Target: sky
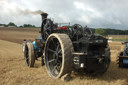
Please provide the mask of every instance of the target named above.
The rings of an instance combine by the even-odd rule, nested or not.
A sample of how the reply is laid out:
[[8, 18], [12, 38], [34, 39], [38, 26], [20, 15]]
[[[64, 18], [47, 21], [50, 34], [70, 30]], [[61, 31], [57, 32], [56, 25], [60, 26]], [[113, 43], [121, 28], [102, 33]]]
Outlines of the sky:
[[65, 23], [71, 22], [71, 25], [76, 24], [80, 24], [83, 26], [87, 26], [91, 28], [108, 28], [128, 30], [128, 9], [127, 11], [128, 5], [128, 0], [0, 0], [0, 23], [4, 24], [8, 24], [9, 22], [13, 22], [18, 25], [29, 24], [35, 25], [37, 26], [41, 26], [41, 17], [40, 15], [41, 11], [48, 13], [48, 18], [53, 18], [54, 20], [54, 22]]

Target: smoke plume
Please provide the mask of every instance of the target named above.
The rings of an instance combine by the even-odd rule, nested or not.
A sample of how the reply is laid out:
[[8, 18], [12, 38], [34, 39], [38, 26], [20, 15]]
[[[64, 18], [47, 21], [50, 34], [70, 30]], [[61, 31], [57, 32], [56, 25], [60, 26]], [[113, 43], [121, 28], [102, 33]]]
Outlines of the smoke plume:
[[24, 12], [27, 14], [34, 14], [34, 15], [39, 14], [46, 13], [42, 11], [41, 10], [33, 11], [32, 11], [28, 9], [27, 8]]
[[33, 11], [29, 9], [26, 9], [24, 10], [18, 7], [17, 9], [16, 7], [16, 10], [18, 13], [26, 15], [30, 14], [37, 15], [39, 14], [46, 13], [40, 10]]

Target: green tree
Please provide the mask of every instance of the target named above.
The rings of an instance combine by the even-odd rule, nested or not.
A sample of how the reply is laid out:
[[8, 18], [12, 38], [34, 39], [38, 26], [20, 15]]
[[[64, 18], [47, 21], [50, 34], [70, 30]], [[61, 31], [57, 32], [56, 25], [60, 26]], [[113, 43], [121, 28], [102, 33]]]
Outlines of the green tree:
[[107, 36], [107, 34], [105, 30], [100, 28], [96, 29], [95, 30], [95, 34], [104, 35], [102, 36]]
[[35, 27], [35, 25], [28, 24], [24, 24], [23, 27]]
[[12, 22], [11, 22], [7, 25], [10, 26], [17, 26]]
[[23, 27], [21, 24], [19, 27]]

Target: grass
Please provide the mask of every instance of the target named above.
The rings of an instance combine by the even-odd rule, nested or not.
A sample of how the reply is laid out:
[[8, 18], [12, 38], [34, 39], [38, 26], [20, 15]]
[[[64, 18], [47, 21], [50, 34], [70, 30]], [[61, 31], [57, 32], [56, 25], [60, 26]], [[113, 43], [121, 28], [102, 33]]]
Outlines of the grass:
[[113, 38], [110, 40], [117, 41], [128, 41], [128, 35], [108, 35], [108, 38], [111, 37]]

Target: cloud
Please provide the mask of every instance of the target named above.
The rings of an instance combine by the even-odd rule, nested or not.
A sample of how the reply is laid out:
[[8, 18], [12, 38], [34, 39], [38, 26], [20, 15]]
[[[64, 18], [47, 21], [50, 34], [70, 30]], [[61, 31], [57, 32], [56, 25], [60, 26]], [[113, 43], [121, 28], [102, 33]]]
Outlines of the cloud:
[[84, 23], [89, 24], [91, 21], [88, 16], [85, 16], [83, 15], [78, 18], [76, 19], [81, 22], [86, 22]]
[[82, 10], [86, 10], [85, 5], [83, 3], [76, 1], [78, 2], [74, 2], [74, 4], [76, 7], [77, 8]]
[[128, 13], [128, 9], [127, 11], [128, 5], [127, 6], [128, 1], [126, 0], [104, 0], [83, 0], [85, 1], [79, 0], [81, 1], [75, 0], [62, 0], [64, 1], [58, 0], [36, 0], [0, 0], [0, 11], [1, 9], [0, 18], [0, 23], [7, 23], [11, 21], [12, 21], [17, 24], [21, 25], [25, 23], [28, 23], [33, 24], [37, 26], [40, 26], [41, 22], [41, 16], [38, 14], [42, 13], [42, 11], [46, 12], [50, 15], [47, 17], [52, 18], [54, 18], [55, 22], [71, 22], [71, 24], [75, 24], [76, 23], [80, 24], [84, 26], [87, 25], [90, 27], [98, 27], [111, 28], [124, 29], [128, 29], [128, 23], [127, 25], [128, 16], [127, 18]]

